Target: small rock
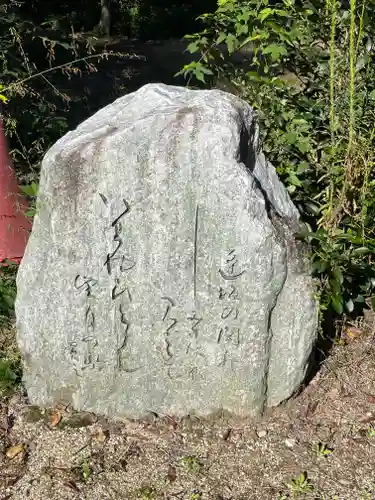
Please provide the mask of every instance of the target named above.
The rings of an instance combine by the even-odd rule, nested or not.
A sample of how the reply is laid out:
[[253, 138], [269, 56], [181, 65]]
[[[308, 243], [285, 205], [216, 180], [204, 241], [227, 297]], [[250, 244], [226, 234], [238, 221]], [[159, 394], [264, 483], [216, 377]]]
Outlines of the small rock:
[[57, 427], [60, 422], [62, 418], [62, 416], [60, 412], [56, 409], [57, 410], [54, 410], [52, 414], [49, 422], [52, 427]]
[[95, 422], [95, 417], [90, 413], [78, 413], [71, 415], [69, 418], [63, 419], [59, 426], [61, 429], [68, 428], [78, 428], [87, 427], [93, 425]]
[[338, 479], [337, 482], [343, 486], [350, 486], [354, 483], [350, 480], [342, 479]]
[[22, 444], [18, 444], [7, 449], [6, 456], [10, 459], [12, 459], [19, 455], [25, 451], [24, 445]]
[[157, 422], [159, 418], [159, 416], [156, 412], [150, 411], [149, 411], [145, 414], [144, 419], [144, 421], [152, 424]]
[[23, 417], [26, 422], [31, 423], [35, 423], [40, 421], [43, 420], [45, 412], [40, 408], [35, 406], [31, 406], [27, 408], [23, 414]]
[[104, 430], [101, 428], [99, 428], [93, 435], [93, 436], [98, 442], [103, 443], [109, 438], [109, 434], [110, 434], [108, 430]]
[[231, 428], [229, 428], [227, 429], [221, 433], [221, 438], [225, 441], [227, 441], [229, 439], [231, 432]]
[[266, 437], [267, 433], [267, 431], [263, 429], [258, 431], [257, 430], [257, 435], [259, 438], [263, 438]]
[[285, 439], [285, 444], [289, 449], [290, 447], [290, 449], [294, 447], [296, 443], [296, 440], [292, 438], [289, 438]]

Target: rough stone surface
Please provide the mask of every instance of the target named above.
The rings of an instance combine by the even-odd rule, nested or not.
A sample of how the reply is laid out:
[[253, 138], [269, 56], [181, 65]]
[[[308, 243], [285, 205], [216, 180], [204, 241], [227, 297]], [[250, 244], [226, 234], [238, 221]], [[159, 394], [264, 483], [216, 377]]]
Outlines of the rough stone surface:
[[298, 226], [298, 214], [276, 173], [259, 149], [257, 126], [252, 109], [238, 98], [220, 91], [196, 91], [152, 83], [102, 109], [56, 143], [45, 155], [42, 167], [38, 212], [18, 277], [17, 315], [18, 339], [24, 362], [25, 383], [31, 403], [47, 407], [63, 401], [75, 408], [113, 416], [141, 417], [150, 412], [180, 415], [194, 412], [203, 416], [223, 409], [241, 415], [255, 415], [289, 397], [303, 381], [317, 330], [317, 308], [313, 295], [314, 289], [301, 251], [292, 235]]

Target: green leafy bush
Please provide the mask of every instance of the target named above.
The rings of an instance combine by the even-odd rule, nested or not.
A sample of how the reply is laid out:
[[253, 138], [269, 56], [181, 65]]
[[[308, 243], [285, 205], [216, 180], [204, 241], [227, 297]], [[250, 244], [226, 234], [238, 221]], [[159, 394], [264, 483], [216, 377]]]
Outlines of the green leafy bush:
[[78, 37], [73, 28], [75, 20], [74, 12], [70, 13], [70, 28], [56, 29], [61, 13], [39, 25], [25, 15], [23, 5], [15, 0], [11, 0], [0, 6], [0, 100], [8, 104], [2, 106], [1, 113], [10, 142], [12, 155], [17, 174], [21, 180], [26, 182], [37, 181], [41, 161], [47, 149], [69, 130], [92, 113], [87, 104], [88, 96], [90, 91], [86, 88], [88, 77], [98, 72], [97, 63], [109, 56], [119, 56], [123, 54], [108, 52], [104, 50], [96, 52], [89, 39]]
[[0, 263], [0, 327], [3, 325], [8, 323], [9, 319], [13, 314], [14, 308], [14, 303], [16, 296], [16, 275], [17, 265], [9, 262], [6, 266]]
[[[232, 91], [247, 101], [257, 110], [261, 126], [264, 151], [275, 166], [299, 210], [307, 228], [302, 237], [310, 244], [312, 251], [313, 273], [321, 279], [321, 308], [333, 310], [338, 314], [356, 314], [374, 299], [375, 271], [372, 258], [375, 248], [374, 135], [375, 73], [374, 64], [375, 17], [370, 2], [352, 0], [347, 8], [335, 0], [320, 1], [286, 0], [219, 0], [217, 11], [200, 17], [205, 24], [204, 31], [185, 37], [190, 40], [189, 51], [198, 54], [199, 58], [181, 70], [190, 84], [194, 79]], [[230, 57], [237, 51], [248, 57], [247, 63], [237, 64]]]
[[[19, 174], [30, 175], [33, 171], [35, 177], [41, 157], [46, 149], [63, 133], [67, 130], [66, 114], [68, 102], [48, 78], [48, 73], [33, 81], [31, 77], [47, 68], [52, 66], [59, 41], [49, 40], [44, 29], [44, 35], [38, 35], [38, 27], [20, 16], [20, 3], [13, 1], [0, 7], [0, 79], [2, 99], [8, 103], [1, 108], [7, 134], [9, 138], [16, 167]], [[60, 110], [56, 113], [59, 106]]]
[[15, 391], [22, 379], [22, 373], [21, 358], [17, 346], [15, 336], [15, 331], [9, 323], [5, 325], [0, 325], [0, 398], [9, 396]]
[[114, 32], [133, 38], [147, 40], [163, 40], [173, 38], [180, 38], [186, 31], [197, 29], [197, 16], [206, 10], [215, 10], [215, 0], [184, 0], [118, 0], [113, 6]]
[[16, 388], [20, 382], [21, 378], [20, 365], [14, 365], [14, 363], [9, 360], [0, 358], [0, 397], [8, 396], [13, 393]]

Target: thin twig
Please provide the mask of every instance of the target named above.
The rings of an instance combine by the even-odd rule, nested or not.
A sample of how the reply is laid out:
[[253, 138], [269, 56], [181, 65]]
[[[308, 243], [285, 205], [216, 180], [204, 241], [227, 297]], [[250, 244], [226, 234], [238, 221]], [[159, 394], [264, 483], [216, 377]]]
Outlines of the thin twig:
[[12, 89], [16, 85], [21, 85], [30, 80], [44, 75], [56, 70], [64, 68], [80, 62], [83, 62], [90, 59], [97, 58], [103, 58], [106, 56], [118, 55], [113, 53], [108, 52], [99, 54], [95, 54], [74, 60], [67, 63], [62, 64], [33, 74], [27, 77], [22, 80], [15, 82], [11, 84], [7, 87], [1, 90], [4, 93]]

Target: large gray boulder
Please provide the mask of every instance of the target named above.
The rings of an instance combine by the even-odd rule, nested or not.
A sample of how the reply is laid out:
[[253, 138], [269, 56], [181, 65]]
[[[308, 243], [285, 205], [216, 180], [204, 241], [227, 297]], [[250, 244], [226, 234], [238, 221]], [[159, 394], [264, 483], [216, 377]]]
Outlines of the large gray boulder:
[[29, 243], [17, 277], [18, 291], [16, 306], [18, 338], [24, 362], [24, 379], [31, 403], [43, 406], [64, 402], [76, 408], [110, 416], [141, 417], [148, 412], [181, 415], [193, 412], [203, 416], [222, 409], [241, 415], [255, 415], [291, 396], [304, 379], [317, 331], [317, 306], [305, 256], [293, 234], [299, 228], [298, 213], [271, 164], [267, 162], [259, 147], [257, 126], [252, 108], [234, 96], [217, 90], [201, 91], [152, 83], [102, 109], [56, 143], [45, 156], [42, 166], [38, 209]]

